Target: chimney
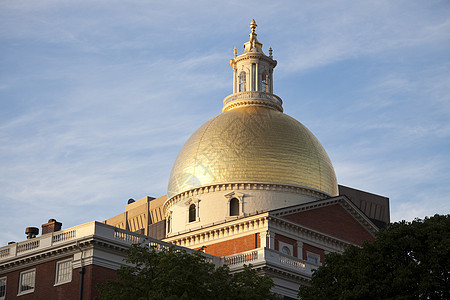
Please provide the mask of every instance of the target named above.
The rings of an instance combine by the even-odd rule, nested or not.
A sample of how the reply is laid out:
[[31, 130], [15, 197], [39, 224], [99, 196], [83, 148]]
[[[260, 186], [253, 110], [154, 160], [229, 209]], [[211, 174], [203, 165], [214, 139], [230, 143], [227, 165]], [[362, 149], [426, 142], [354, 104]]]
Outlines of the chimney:
[[27, 234], [27, 239], [31, 239], [36, 237], [39, 233], [39, 228], [35, 227], [27, 227], [25, 231], [26, 236]]
[[62, 223], [60, 222], [58, 222], [54, 219], [49, 219], [47, 224], [42, 224], [42, 234], [43, 234], [60, 231], [62, 227]]

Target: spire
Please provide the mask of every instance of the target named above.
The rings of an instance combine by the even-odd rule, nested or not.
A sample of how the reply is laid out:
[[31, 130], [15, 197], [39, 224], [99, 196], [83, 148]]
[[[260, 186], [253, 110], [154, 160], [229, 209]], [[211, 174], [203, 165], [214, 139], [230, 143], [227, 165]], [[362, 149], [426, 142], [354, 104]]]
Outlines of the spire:
[[244, 53], [252, 52], [263, 53], [262, 48], [262, 43], [260, 43], [257, 39], [257, 35], [255, 31], [257, 26], [258, 26], [253, 18], [249, 26], [251, 28], [251, 32], [248, 37], [250, 37], [248, 42], [244, 44]]

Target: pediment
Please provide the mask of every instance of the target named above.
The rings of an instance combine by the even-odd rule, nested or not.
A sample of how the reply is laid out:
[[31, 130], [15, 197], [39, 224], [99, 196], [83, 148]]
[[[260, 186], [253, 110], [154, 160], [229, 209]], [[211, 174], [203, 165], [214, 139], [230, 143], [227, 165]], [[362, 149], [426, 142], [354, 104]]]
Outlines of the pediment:
[[378, 230], [376, 226], [371, 222], [369, 218], [362, 213], [349, 199], [344, 196], [340, 196], [331, 198], [294, 206], [277, 210], [271, 211], [270, 215], [286, 220], [299, 225], [354, 244], [360, 245], [367, 240], [374, 240], [375, 234]]

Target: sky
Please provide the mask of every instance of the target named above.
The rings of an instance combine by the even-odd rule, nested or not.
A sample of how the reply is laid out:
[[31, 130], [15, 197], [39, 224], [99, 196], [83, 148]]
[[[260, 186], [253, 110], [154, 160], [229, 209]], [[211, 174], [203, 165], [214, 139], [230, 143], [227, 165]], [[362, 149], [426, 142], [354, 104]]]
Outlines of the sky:
[[128, 198], [158, 197], [165, 194], [171, 168], [179, 151], [189, 136], [205, 122], [221, 112], [223, 98], [232, 93], [232, 70], [228, 63], [236, 46], [240, 55], [250, 32], [249, 23], [254, 18], [258, 25], [256, 32], [265, 52], [271, 47], [278, 64], [274, 71], [274, 93], [283, 99], [285, 113], [297, 119], [314, 133], [326, 150], [333, 164], [340, 184], [389, 197], [391, 221], [408, 220], [450, 212], [450, 1], [272, 1], [133, 1], [129, 0], [85, 1], [42, 0], [38, 1], [2, 0], [0, 4], [0, 246], [25, 239], [25, 227], [40, 227], [52, 217], [63, 223], [63, 229], [95, 220], [102, 221], [123, 212]]

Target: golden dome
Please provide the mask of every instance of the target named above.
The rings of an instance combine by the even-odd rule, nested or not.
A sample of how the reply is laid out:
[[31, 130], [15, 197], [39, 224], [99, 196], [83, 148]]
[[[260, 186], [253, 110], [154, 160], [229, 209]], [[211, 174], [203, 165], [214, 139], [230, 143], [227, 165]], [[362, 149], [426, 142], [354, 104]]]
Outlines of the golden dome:
[[277, 63], [273, 58], [271, 48], [267, 57], [263, 52], [261, 43], [256, 38], [256, 22], [252, 19], [250, 38], [244, 45], [244, 52], [238, 56], [235, 47], [234, 58], [230, 60], [230, 65], [233, 69], [233, 93], [224, 99], [222, 113], [207, 122], [192, 135], [182, 148], [173, 166], [169, 180], [168, 199], [192, 189], [211, 185], [237, 183], [257, 183], [291, 185], [321, 192], [331, 196], [337, 195], [338, 191], [336, 178], [332, 164], [324, 149], [314, 135], [298, 121], [283, 113], [282, 100], [273, 93], [273, 70]]
[[187, 141], [178, 155], [171, 172], [168, 189], [168, 199], [174, 196], [197, 187], [225, 183], [267, 183], [293, 185], [323, 192], [331, 196], [337, 195], [337, 182], [333, 167], [327, 154], [318, 140], [308, 129], [295, 119], [279, 111], [272, 108], [253, 105], [237, 107], [222, 113], [210, 120], [198, 129]]

